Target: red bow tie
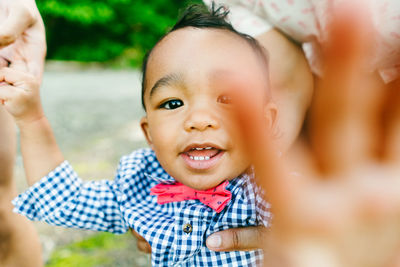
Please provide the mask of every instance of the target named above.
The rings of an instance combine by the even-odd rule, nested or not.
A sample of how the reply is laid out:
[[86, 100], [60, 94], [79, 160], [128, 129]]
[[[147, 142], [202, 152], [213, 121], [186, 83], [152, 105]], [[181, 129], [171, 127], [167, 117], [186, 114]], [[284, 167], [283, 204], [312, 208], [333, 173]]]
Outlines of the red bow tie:
[[229, 183], [229, 181], [226, 181], [212, 189], [204, 190], [196, 190], [189, 187], [180, 183], [171, 184], [159, 184], [151, 188], [151, 195], [157, 195], [157, 200], [158, 204], [162, 204], [181, 201], [197, 199], [206, 205], [210, 207], [218, 213], [222, 211], [223, 209], [231, 199], [232, 193], [225, 188]]

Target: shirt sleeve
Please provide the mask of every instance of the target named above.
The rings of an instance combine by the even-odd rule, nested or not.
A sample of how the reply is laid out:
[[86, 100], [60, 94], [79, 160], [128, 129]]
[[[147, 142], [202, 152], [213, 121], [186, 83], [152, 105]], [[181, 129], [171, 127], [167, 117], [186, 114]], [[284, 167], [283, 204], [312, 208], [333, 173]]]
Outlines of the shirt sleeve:
[[14, 211], [25, 216], [31, 220], [35, 220], [44, 221], [52, 225], [101, 231], [106, 231], [114, 233], [123, 233], [128, 230], [128, 226], [124, 220], [117, 198], [119, 190], [114, 181], [105, 180], [97, 181], [83, 182], [78, 176], [66, 160], [54, 170], [31, 187], [26, 191], [13, 200], [14, 207]]
[[268, 22], [268, 20], [263, 8], [262, 7], [262, 0], [251, 1], [245, 0], [202, 0], [206, 5], [210, 7], [214, 1], [215, 4], [224, 6], [228, 8], [230, 12], [229, 13], [228, 18], [231, 23], [236, 30], [254, 37], [270, 30], [273, 28], [272, 24]]

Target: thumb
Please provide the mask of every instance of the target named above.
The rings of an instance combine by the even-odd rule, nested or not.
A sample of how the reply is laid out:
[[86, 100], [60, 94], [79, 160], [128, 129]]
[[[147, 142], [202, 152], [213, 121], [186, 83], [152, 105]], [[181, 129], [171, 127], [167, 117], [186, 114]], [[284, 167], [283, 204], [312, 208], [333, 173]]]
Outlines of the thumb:
[[253, 250], [262, 248], [266, 233], [266, 228], [263, 226], [256, 226], [252, 227], [234, 228], [218, 232], [211, 235], [207, 238], [206, 243], [207, 247], [211, 250], [218, 251], [242, 251]]

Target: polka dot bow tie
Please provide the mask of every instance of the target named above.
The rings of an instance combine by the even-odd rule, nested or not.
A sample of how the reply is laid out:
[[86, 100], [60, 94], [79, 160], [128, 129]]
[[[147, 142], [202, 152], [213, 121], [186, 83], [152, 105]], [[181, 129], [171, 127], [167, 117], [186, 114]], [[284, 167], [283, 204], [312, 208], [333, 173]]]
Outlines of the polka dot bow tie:
[[151, 188], [151, 195], [156, 195], [158, 204], [163, 204], [172, 202], [176, 202], [188, 200], [198, 200], [204, 204], [210, 207], [218, 213], [222, 211], [224, 207], [228, 204], [231, 199], [232, 194], [226, 187], [229, 183], [229, 181], [225, 181], [214, 188], [206, 190], [196, 190], [189, 187], [180, 183], [170, 184], [159, 184]]

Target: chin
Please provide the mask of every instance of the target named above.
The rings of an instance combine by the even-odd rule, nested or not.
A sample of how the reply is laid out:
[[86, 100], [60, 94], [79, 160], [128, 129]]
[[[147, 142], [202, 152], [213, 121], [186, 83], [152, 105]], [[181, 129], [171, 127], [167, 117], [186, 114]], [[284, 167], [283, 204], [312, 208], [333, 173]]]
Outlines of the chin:
[[185, 181], [183, 180], [180, 182], [194, 189], [199, 190], [205, 190], [213, 188], [217, 186], [226, 180], [230, 180], [233, 178], [226, 178], [224, 179], [218, 178], [222, 176], [214, 177], [205, 177], [205, 175], [189, 175], [185, 177], [191, 177], [190, 181]]

